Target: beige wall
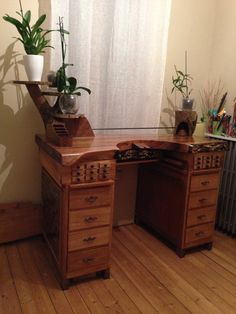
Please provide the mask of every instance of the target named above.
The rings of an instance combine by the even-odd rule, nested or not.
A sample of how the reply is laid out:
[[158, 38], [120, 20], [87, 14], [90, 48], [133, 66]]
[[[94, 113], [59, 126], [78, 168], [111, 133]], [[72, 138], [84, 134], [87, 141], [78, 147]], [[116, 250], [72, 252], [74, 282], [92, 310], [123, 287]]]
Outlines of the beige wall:
[[[172, 4], [171, 17], [169, 31], [167, 59], [166, 66], [164, 86], [165, 91], [163, 95], [162, 104], [161, 125], [169, 125], [174, 123], [173, 105], [179, 108], [181, 104], [181, 99], [180, 95], [171, 94], [172, 82], [172, 76], [174, 72], [174, 63], [179, 68], [184, 69], [184, 51], [188, 50], [188, 71], [194, 79], [192, 84], [193, 90], [192, 96], [195, 100], [195, 109], [201, 117], [201, 104], [199, 92], [209, 84], [217, 83], [221, 79], [223, 90], [228, 92], [226, 107], [227, 113], [231, 114], [233, 110], [233, 100], [236, 96], [235, 70], [236, 68], [236, 41], [235, 32], [236, 10], [236, 0], [197, 0], [172, 0]], [[168, 101], [166, 93], [170, 96]]]
[[210, 71], [212, 78], [221, 78], [224, 86], [225, 91], [228, 91], [226, 109], [230, 113], [232, 113], [233, 107], [233, 100], [236, 96], [236, 33], [235, 29], [236, 21], [236, 0], [216, 0], [217, 5], [216, 8], [216, 15], [217, 17], [216, 26], [214, 29], [214, 39], [212, 51], [212, 59]]
[[[195, 108], [200, 114], [199, 95], [199, 90], [205, 85], [208, 80], [210, 72], [215, 29], [217, 1], [215, 0], [172, 0], [172, 5], [169, 30], [167, 56], [162, 105], [163, 108], [161, 116], [161, 125], [165, 125], [169, 126], [174, 123], [174, 106], [179, 109], [181, 105], [181, 98], [179, 94], [171, 94], [172, 84], [172, 76], [174, 73], [174, 65], [176, 65], [179, 70], [184, 70], [184, 55], [186, 50], [188, 54], [188, 73], [190, 73], [193, 78], [192, 88], [193, 88], [192, 96], [195, 101]], [[167, 98], [167, 94], [170, 99], [169, 102]]]
[[[184, 51], [188, 50], [188, 68], [194, 79], [193, 84], [193, 96], [195, 99], [196, 109], [200, 114], [199, 95], [199, 89], [205, 86], [210, 76], [217, 80], [220, 76], [229, 93], [228, 106], [232, 107], [232, 99], [236, 96], [235, 89], [236, 47], [235, 40], [236, 0], [172, 0], [171, 19], [170, 23], [164, 88], [170, 95], [171, 87], [171, 79], [175, 64], [182, 69], [184, 65]], [[37, 202], [40, 198], [40, 170], [36, 146], [34, 142], [34, 134], [45, 132], [39, 115], [24, 86], [18, 88], [10, 82], [14, 79], [26, 79], [25, 73], [21, 62], [23, 50], [19, 42], [14, 45], [12, 37], [16, 36], [16, 30], [0, 18], [1, 39], [0, 54], [0, 80], [1, 84], [0, 97], [0, 202], [29, 200]], [[10, 0], [1, 4], [0, 11], [0, 17], [6, 13], [13, 15], [18, 8], [18, 0]], [[171, 111], [166, 110], [168, 106], [167, 98], [164, 92], [162, 105], [163, 109], [162, 118], [165, 124], [170, 125]], [[38, 0], [23, 0], [24, 7], [32, 10], [34, 16], [38, 16]], [[176, 105], [180, 106], [180, 99], [177, 99]], [[174, 102], [174, 95], [171, 95], [171, 101]]]
[[[0, 52], [0, 202], [21, 201], [36, 201], [40, 200], [40, 170], [37, 152], [37, 148], [34, 142], [34, 133], [43, 132], [43, 126], [38, 113], [23, 85], [19, 87], [10, 82], [16, 79], [25, 80], [26, 76], [21, 62], [23, 51], [22, 45], [18, 42], [14, 44], [15, 39], [11, 38], [18, 35], [14, 27], [0, 18], [1, 39]], [[18, 0], [11, 0], [9, 1], [2, 1], [0, 8], [0, 14], [1, 18], [5, 13], [15, 16], [15, 11], [19, 9], [19, 5]], [[38, 1], [34, 0], [22, 0], [23, 8], [30, 9], [33, 14], [33, 19], [38, 16]]]

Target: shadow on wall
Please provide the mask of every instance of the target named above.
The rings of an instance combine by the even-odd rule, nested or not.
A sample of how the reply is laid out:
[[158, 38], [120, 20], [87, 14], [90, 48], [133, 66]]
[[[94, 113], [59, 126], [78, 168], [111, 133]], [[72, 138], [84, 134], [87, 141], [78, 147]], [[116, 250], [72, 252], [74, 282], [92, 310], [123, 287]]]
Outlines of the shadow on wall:
[[16, 60], [19, 55], [20, 54], [14, 51], [14, 42], [8, 46], [4, 55], [0, 56], [0, 148], [1, 152], [0, 165], [0, 196], [1, 202], [31, 200], [31, 196], [27, 195], [27, 187], [21, 188], [25, 181], [29, 187], [32, 183], [34, 186], [34, 181], [31, 170], [32, 162], [36, 164], [37, 167], [38, 160], [32, 161], [32, 152], [35, 148], [35, 154], [37, 154], [34, 142], [34, 135], [40, 127], [35, 122], [34, 116], [36, 116], [36, 122], [37, 120], [37, 110], [33, 105], [28, 94], [24, 95], [21, 89], [21, 86], [16, 86], [16, 104], [5, 104], [4, 94], [12, 81], [6, 81], [6, 76], [9, 70], [14, 71], [14, 79], [19, 79], [19, 64], [21, 63]]
[[[175, 125], [175, 112], [177, 109], [175, 105], [167, 93], [166, 91], [167, 105], [167, 107], [162, 110], [160, 120], [160, 126], [163, 127], [174, 127]], [[171, 130], [167, 129], [167, 133], [173, 134], [173, 130]]]

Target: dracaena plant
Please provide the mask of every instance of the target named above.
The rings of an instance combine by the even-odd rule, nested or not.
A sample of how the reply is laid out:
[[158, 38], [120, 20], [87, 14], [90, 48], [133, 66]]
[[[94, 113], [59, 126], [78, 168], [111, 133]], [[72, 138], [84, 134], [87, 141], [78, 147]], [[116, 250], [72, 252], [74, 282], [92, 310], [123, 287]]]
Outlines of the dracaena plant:
[[15, 12], [19, 17], [19, 19], [12, 17], [7, 14], [3, 17], [4, 20], [10, 23], [15, 26], [20, 36], [16, 38], [23, 44], [26, 54], [30, 54], [37, 55], [45, 52], [45, 48], [49, 47], [53, 48], [49, 44], [50, 40], [46, 38], [47, 34], [52, 30], [45, 30], [41, 27], [46, 18], [46, 14], [41, 15], [35, 23], [31, 26], [31, 11], [27, 9], [26, 13], [23, 12], [21, 0], [19, 0], [20, 10]]
[[81, 94], [82, 93], [78, 90], [83, 90], [91, 94], [91, 90], [88, 88], [81, 86], [77, 86], [77, 80], [76, 78], [71, 76], [69, 78], [66, 73], [66, 70], [68, 66], [73, 66], [73, 64], [65, 63], [66, 53], [66, 47], [65, 34], [70, 34], [64, 28], [63, 22], [63, 18], [59, 16], [59, 29], [61, 46], [62, 64], [61, 66], [56, 73], [56, 86], [58, 91], [63, 93], [66, 94], [75, 94], [80, 96]]
[[176, 66], [174, 66], [175, 70], [175, 76], [172, 76], [172, 81], [173, 87], [171, 91], [172, 94], [175, 90], [181, 93], [184, 99], [185, 98], [189, 98], [190, 95], [192, 91], [193, 90], [188, 87], [190, 86], [193, 79], [190, 74], [187, 73], [187, 51], [185, 51], [185, 68], [184, 72], [180, 70], [178, 70]]

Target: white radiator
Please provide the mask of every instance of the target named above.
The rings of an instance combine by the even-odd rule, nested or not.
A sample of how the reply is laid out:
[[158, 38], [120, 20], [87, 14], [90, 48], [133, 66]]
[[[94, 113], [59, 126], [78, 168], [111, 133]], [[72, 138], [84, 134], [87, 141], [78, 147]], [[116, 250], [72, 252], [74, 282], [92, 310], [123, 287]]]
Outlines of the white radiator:
[[221, 230], [233, 236], [236, 236], [236, 139], [230, 137], [229, 142], [229, 151], [226, 152], [225, 160], [222, 175], [221, 183], [219, 193], [219, 194], [216, 223], [216, 227]]

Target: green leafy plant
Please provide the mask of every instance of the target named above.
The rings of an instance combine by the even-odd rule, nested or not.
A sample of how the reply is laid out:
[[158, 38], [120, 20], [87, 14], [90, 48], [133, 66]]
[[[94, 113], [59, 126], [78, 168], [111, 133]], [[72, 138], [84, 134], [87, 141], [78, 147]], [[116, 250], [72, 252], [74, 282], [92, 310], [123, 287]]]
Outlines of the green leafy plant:
[[178, 70], [176, 66], [174, 66], [175, 70], [175, 75], [177, 76], [172, 76], [172, 80], [173, 86], [171, 93], [172, 93], [176, 90], [182, 94], [183, 98], [189, 98], [190, 95], [192, 91], [192, 89], [189, 89], [189, 85], [190, 85], [193, 79], [190, 74], [187, 73], [187, 51], [185, 51], [185, 72]]
[[69, 34], [70, 33], [65, 30], [64, 31], [63, 18], [59, 16], [59, 29], [61, 45], [62, 64], [61, 66], [56, 73], [56, 86], [58, 91], [63, 93], [66, 94], [75, 94], [80, 96], [81, 94], [82, 93], [78, 90], [83, 90], [91, 94], [91, 90], [88, 88], [81, 86], [77, 86], [77, 79], [74, 77], [68, 77], [66, 73], [66, 68], [69, 66], [73, 66], [73, 64], [65, 63], [66, 51], [66, 47], [65, 34]]
[[45, 52], [45, 48], [49, 47], [53, 48], [49, 44], [50, 40], [45, 37], [52, 30], [44, 30], [41, 26], [46, 18], [46, 14], [41, 15], [38, 19], [32, 26], [30, 25], [31, 21], [31, 11], [29, 10], [24, 14], [22, 7], [21, 0], [19, 0], [20, 12], [16, 11], [16, 12], [20, 17], [20, 19], [17, 19], [6, 14], [3, 19], [8, 22], [15, 26], [20, 36], [16, 38], [23, 44], [26, 54], [30, 54], [37, 55]]

